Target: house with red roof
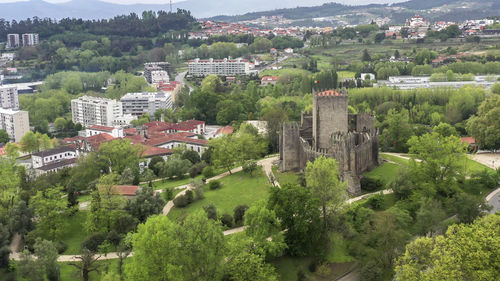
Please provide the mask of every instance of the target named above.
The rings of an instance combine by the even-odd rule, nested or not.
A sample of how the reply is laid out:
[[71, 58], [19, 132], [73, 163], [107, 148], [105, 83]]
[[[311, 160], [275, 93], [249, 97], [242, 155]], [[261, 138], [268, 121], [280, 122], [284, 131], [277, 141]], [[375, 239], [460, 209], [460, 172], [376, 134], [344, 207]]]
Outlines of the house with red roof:
[[108, 187], [104, 186], [100, 186], [98, 187], [99, 193], [104, 194], [109, 194], [117, 196], [122, 196], [126, 198], [127, 199], [131, 199], [135, 197], [137, 192], [142, 188], [140, 186], [132, 185], [113, 185], [115, 186]]
[[279, 78], [279, 76], [263, 76], [261, 79], [261, 84], [262, 86], [275, 85], [277, 82]]

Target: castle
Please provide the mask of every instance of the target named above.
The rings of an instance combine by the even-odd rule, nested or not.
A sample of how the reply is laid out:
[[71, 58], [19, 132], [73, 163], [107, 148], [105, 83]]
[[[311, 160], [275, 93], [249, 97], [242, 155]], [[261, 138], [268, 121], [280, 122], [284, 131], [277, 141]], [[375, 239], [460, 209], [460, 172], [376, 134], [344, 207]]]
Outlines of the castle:
[[378, 133], [374, 125], [374, 116], [370, 114], [348, 114], [348, 96], [346, 91], [339, 92], [331, 90], [317, 92], [313, 91], [313, 106], [312, 113], [302, 113], [301, 124], [294, 122], [283, 123], [280, 135], [280, 171], [303, 171], [308, 161], [312, 161], [322, 155], [336, 159], [339, 165], [339, 173], [342, 180], [348, 182], [348, 192], [352, 194], [359, 194], [361, 191], [359, 178], [362, 173], [372, 169], [379, 164], [378, 145]]

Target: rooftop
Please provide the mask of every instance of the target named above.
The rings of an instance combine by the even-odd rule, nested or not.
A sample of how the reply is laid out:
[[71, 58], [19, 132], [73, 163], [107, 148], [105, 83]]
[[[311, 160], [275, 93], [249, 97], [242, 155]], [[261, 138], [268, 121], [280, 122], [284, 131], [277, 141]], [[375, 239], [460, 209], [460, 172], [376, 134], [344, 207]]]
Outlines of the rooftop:
[[71, 147], [67, 146], [63, 146], [56, 148], [39, 152], [32, 154], [32, 156], [45, 157], [54, 155], [66, 152], [75, 152], [75, 149]]
[[92, 130], [108, 132], [111, 132], [115, 129], [112, 127], [96, 125], [94, 125], [88, 128], [88, 129]]

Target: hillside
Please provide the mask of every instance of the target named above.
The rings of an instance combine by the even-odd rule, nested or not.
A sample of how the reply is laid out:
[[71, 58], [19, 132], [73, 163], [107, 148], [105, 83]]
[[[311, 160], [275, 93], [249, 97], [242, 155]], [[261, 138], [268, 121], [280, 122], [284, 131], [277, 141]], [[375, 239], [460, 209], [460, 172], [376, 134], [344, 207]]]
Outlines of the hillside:
[[379, 17], [388, 17], [392, 19], [392, 23], [399, 24], [403, 23], [406, 18], [417, 13], [422, 15], [432, 21], [440, 20], [455, 21], [462, 21], [468, 19], [478, 19], [490, 16], [495, 16], [500, 14], [500, 2], [495, 0], [411, 0], [411, 1], [389, 5], [387, 4], [376, 4], [352, 6], [336, 3], [326, 3], [322, 5], [311, 7], [302, 7], [272, 10], [261, 12], [248, 13], [236, 16], [222, 16], [212, 17], [213, 20], [228, 21], [232, 22], [237, 21], [248, 21], [257, 19], [265, 16], [282, 15], [284, 18], [295, 21], [291, 25], [302, 22], [307, 23], [324, 21], [329, 22], [341, 21], [351, 24], [368, 23], [373, 19]]

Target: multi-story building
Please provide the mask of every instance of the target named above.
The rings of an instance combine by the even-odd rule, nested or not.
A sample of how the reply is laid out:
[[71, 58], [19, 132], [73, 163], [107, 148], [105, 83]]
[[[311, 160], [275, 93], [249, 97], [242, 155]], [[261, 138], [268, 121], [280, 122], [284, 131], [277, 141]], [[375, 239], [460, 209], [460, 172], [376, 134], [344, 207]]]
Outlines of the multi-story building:
[[152, 62], [148, 63], [145, 63], [144, 68], [144, 76], [148, 83], [153, 84], [157, 84], [161, 82], [169, 82], [169, 77], [171, 73], [171, 67], [170, 63], [166, 62]]
[[67, 146], [63, 146], [53, 149], [47, 150], [32, 154], [32, 167], [35, 171], [35, 175], [38, 176], [47, 173], [56, 172], [62, 169], [70, 167], [75, 166], [78, 154], [75, 148]]
[[200, 60], [198, 57], [197, 59], [188, 61], [188, 74], [195, 76], [204, 76], [212, 74], [223, 76], [245, 75], [249, 73], [249, 61], [242, 59], [237, 59], [233, 60], [226, 58], [222, 60], [216, 60], [212, 59], [206, 60]]
[[160, 109], [169, 109], [173, 108], [173, 104], [171, 94], [169, 93], [157, 92], [159, 93], [151, 92], [143, 92], [141, 93], [129, 93], [122, 97], [120, 101], [121, 101], [124, 114], [130, 114], [134, 116], [140, 116], [146, 113], [153, 116], [156, 111]]
[[79, 98], [71, 101], [72, 115], [72, 119], [75, 124], [78, 123], [86, 127], [94, 125], [107, 126], [113, 126], [114, 120], [123, 116], [122, 106], [121, 102], [116, 100], [97, 97], [83, 96]]
[[29, 116], [27, 111], [22, 111], [10, 109], [6, 109], [0, 108], [0, 129], [6, 131], [12, 141], [19, 142], [26, 133], [30, 130], [29, 121]]
[[22, 34], [22, 42], [24, 47], [39, 45], [39, 34], [33, 33], [28, 33], [26, 34]]
[[5, 109], [9, 109], [18, 110], [19, 108], [18, 94], [18, 90], [16, 86], [4, 85], [0, 85], [0, 107]]
[[7, 37], [7, 43], [6, 47], [7, 49], [18, 48], [20, 45], [20, 41], [19, 34], [8, 34]]

